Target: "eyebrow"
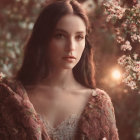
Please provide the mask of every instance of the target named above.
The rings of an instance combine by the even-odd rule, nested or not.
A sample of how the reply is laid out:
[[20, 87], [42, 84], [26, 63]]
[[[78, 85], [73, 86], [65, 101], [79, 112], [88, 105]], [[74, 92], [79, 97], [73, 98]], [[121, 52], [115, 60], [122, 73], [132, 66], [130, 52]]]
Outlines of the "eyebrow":
[[[55, 32], [59, 32], [59, 31], [64, 33], [67, 34], [69, 33], [63, 29], [56, 29]], [[79, 34], [84, 34], [86, 32], [82, 31], [79, 31], [75, 33]]]

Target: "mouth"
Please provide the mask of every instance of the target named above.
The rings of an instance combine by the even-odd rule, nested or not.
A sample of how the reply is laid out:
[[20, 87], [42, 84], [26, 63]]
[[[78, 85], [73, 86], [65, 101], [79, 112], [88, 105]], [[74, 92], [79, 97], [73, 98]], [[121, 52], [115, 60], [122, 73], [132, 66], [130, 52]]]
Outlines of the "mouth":
[[76, 58], [73, 56], [66, 56], [62, 58], [64, 59], [63, 60], [70, 62], [73, 62]]
[[66, 56], [64, 57], [62, 58], [64, 59], [77, 59], [73, 56]]

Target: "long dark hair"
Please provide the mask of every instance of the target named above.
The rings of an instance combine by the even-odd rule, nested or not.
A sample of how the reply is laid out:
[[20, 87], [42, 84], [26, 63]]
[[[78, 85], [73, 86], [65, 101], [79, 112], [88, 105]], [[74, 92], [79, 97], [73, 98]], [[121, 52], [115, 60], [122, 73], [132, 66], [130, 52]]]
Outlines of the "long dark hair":
[[83, 85], [90, 88], [95, 88], [95, 80], [94, 76], [95, 74], [95, 70], [93, 60], [93, 49], [89, 42], [88, 37], [89, 27], [89, 23], [88, 18], [84, 11], [81, 7], [79, 3], [73, 0], [60, 0], [51, 3], [46, 6], [42, 11], [36, 21], [31, 35], [25, 46], [25, 51], [24, 56], [23, 63], [20, 69], [17, 74], [16, 79], [20, 81], [24, 86], [38, 84], [36, 83], [46, 77], [49, 71], [48, 58], [47, 60], [48, 55], [46, 51], [46, 49], [52, 36], [53, 30], [54, 30], [57, 23], [60, 19], [62, 17], [67, 14], [73, 14], [79, 16], [85, 23], [87, 31], [86, 41], [84, 50], [81, 58], [77, 65], [73, 68], [73, 73], [76, 80]]

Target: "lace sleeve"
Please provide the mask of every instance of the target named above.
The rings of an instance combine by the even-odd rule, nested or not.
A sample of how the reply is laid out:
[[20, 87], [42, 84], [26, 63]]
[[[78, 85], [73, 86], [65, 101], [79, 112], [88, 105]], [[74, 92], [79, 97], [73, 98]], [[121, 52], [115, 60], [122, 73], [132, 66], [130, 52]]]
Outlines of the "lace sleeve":
[[34, 109], [32, 105], [28, 99], [26, 94], [23, 93], [22, 90], [18, 84], [14, 82], [6, 80], [0, 81], [0, 139], [5, 140], [23, 140], [27, 139], [34, 140], [47, 140], [49, 139], [42, 126], [39, 120], [38, 119]]
[[118, 130], [117, 130], [115, 117], [113, 105], [109, 96], [103, 91], [99, 94], [102, 94], [100, 95], [102, 98], [102, 107], [101, 114], [102, 118], [101, 116], [101, 120], [102, 134], [103, 132], [102, 136], [103, 134], [105, 138], [106, 137], [107, 140], [119, 140], [118, 135]]
[[118, 132], [117, 130], [115, 117], [114, 113], [114, 109], [110, 98], [107, 94], [107, 93], [99, 89], [96, 89], [96, 92], [98, 94], [89, 99], [88, 106], [86, 107], [82, 117], [80, 121], [79, 128], [80, 128], [79, 135], [76, 136], [82, 138], [80, 139], [89, 140], [119, 140], [118, 136]]

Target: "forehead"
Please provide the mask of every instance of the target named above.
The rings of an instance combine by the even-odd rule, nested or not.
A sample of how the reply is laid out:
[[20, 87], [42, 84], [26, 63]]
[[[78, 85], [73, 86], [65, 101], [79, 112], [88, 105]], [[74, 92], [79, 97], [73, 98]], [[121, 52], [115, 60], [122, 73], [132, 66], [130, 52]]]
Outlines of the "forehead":
[[61, 29], [69, 33], [83, 32], [86, 33], [86, 26], [84, 21], [79, 16], [70, 14], [68, 15], [66, 15], [61, 18], [58, 22], [55, 29], [58, 30], [56, 29]]

